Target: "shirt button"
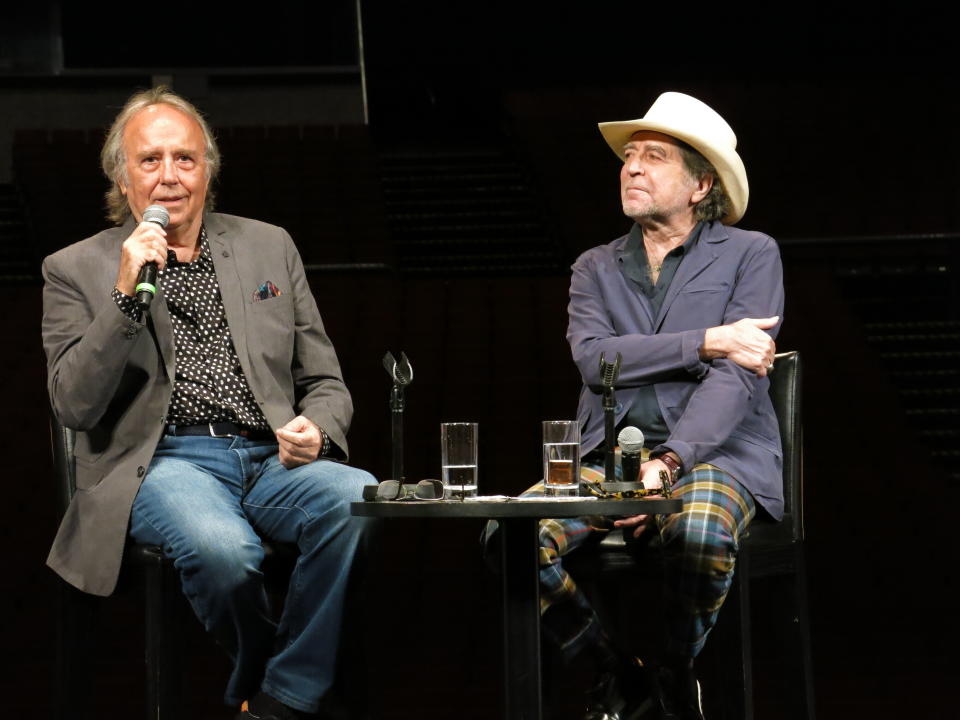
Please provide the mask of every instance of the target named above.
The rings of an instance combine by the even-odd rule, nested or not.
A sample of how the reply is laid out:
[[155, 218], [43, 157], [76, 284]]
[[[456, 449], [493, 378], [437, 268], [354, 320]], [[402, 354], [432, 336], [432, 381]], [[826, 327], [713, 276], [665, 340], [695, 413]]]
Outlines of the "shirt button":
[[138, 478], [142, 478], [145, 474], [145, 469], [143, 466], [139, 466], [137, 470], [137, 476]]

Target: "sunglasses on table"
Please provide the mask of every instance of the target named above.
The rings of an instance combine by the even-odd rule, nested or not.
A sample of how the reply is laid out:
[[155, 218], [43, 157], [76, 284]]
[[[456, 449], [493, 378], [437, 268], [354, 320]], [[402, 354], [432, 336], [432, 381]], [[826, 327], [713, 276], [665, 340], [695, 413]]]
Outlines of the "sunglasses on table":
[[442, 481], [435, 479], [424, 479], [415, 484], [405, 484], [397, 480], [388, 480], [380, 482], [376, 488], [375, 500], [382, 501], [442, 500], [444, 496], [444, 487]]

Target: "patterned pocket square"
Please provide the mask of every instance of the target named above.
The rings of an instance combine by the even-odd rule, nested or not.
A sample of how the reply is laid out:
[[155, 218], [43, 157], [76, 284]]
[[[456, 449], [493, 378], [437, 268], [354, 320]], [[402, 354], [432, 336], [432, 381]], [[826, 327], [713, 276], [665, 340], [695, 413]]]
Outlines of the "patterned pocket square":
[[270, 281], [266, 281], [258, 287], [258, 288], [253, 294], [252, 298], [254, 302], [256, 302], [278, 296], [282, 294], [280, 290]]

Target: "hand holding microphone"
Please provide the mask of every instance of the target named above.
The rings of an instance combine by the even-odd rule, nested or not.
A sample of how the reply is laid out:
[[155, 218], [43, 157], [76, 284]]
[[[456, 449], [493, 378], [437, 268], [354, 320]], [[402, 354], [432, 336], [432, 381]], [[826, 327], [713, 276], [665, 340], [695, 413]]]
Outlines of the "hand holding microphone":
[[129, 296], [136, 295], [141, 309], [147, 309], [156, 291], [156, 276], [158, 269], [162, 269], [166, 264], [167, 248], [165, 227], [169, 221], [169, 214], [163, 206], [151, 205], [145, 209], [142, 221], [128, 238], [123, 243], [120, 266], [116, 285], [117, 289]]
[[[627, 426], [620, 431], [617, 438], [618, 444], [621, 450], [621, 458], [622, 480], [626, 482], [640, 482], [641, 461], [644, 438], [643, 431], [633, 426]], [[644, 514], [614, 520], [614, 526], [618, 528], [633, 528], [632, 535], [638, 539], [650, 526], [649, 520], [651, 515]]]
[[[158, 262], [148, 261], [141, 268], [136, 287], [138, 305], [143, 313], [147, 311], [156, 292], [156, 281], [158, 269]], [[143, 214], [143, 224], [154, 223], [162, 229], [169, 223], [169, 215], [166, 209], [159, 205], [151, 205], [146, 208]]]

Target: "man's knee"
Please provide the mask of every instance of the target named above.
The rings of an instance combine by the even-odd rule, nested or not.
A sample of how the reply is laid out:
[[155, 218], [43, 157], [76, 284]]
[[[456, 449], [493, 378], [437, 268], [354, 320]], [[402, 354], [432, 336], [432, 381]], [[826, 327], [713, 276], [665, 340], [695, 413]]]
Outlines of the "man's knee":
[[684, 500], [683, 510], [666, 518], [662, 531], [663, 541], [668, 546], [679, 546], [690, 552], [706, 554], [726, 553], [732, 556], [736, 554], [740, 534], [747, 526], [753, 515], [754, 503], [748, 492], [732, 477], [714, 468], [695, 470], [689, 479], [679, 485], [676, 494]]
[[325, 463], [314, 469], [318, 474], [313, 489], [305, 499], [308, 505], [305, 509], [309, 518], [307, 527], [319, 526], [324, 527], [337, 526], [347, 531], [363, 535], [371, 524], [369, 518], [354, 516], [351, 511], [351, 503], [361, 501], [364, 486], [376, 484], [376, 480], [369, 472], [342, 464]]
[[205, 532], [194, 537], [192, 541], [175, 559], [175, 565], [187, 576], [194, 576], [198, 583], [208, 591], [220, 595], [228, 595], [259, 577], [264, 554], [263, 548], [257, 536], [233, 532], [228, 528], [217, 528], [212, 525]]
[[697, 547], [717, 545], [736, 545], [735, 530], [732, 524], [712, 513], [700, 510], [684, 508], [682, 512], [670, 516], [664, 526], [663, 531], [664, 541], [669, 544], [678, 543], [686, 546]]
[[336, 486], [340, 490], [343, 500], [348, 503], [354, 502], [362, 499], [363, 487], [371, 485], [376, 485], [377, 481], [372, 474], [364, 470], [345, 465], [339, 466], [336, 482]]
[[320, 461], [304, 467], [305, 471], [310, 472], [319, 492], [316, 497], [318, 502], [331, 503], [338, 503], [349, 509], [349, 504], [362, 499], [363, 487], [377, 484], [376, 478], [367, 471], [342, 464], [326, 461]]

